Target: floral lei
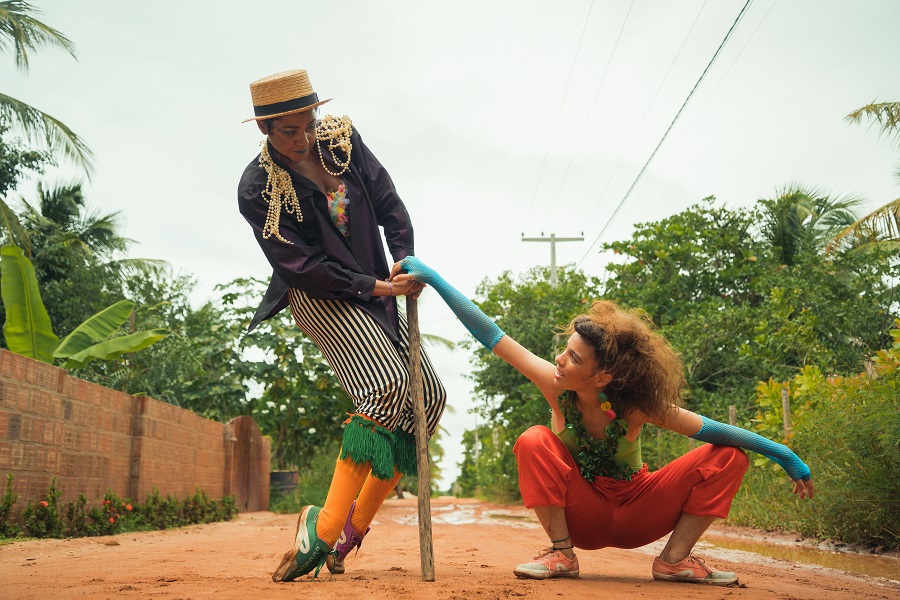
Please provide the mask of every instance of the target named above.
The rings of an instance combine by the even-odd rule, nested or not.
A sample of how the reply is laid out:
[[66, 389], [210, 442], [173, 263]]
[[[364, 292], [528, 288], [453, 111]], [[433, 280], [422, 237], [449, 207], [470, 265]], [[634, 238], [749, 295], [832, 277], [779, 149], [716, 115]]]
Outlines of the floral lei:
[[566, 422], [566, 426], [573, 434], [580, 451], [576, 459], [583, 477], [591, 483], [596, 476], [604, 476], [619, 480], [631, 480], [634, 474], [628, 466], [618, 463], [614, 457], [617, 452], [619, 439], [626, 433], [626, 428], [621, 419], [615, 419], [605, 428], [605, 437], [599, 440], [595, 439], [587, 432], [580, 414], [576, 407], [570, 391], [565, 391], [558, 397], [558, 402]]

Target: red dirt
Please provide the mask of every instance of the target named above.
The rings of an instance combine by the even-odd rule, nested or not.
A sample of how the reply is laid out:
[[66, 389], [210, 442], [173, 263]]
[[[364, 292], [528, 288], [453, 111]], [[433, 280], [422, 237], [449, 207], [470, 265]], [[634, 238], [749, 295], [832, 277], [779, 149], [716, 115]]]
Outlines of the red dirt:
[[290, 544], [297, 515], [278, 515], [267, 512], [240, 514], [234, 521], [165, 531], [133, 533], [110, 537], [27, 541], [0, 546], [0, 598], [209, 598], [226, 599], [324, 597], [368, 598], [489, 599], [562, 597], [581, 599], [623, 597], [674, 600], [699, 598], [740, 600], [785, 599], [835, 600], [900, 599], [900, 584], [884, 579], [865, 577], [783, 561], [764, 559], [750, 561], [740, 552], [740, 562], [731, 562], [720, 552], [710, 562], [720, 569], [738, 571], [742, 587], [716, 587], [653, 581], [649, 572], [654, 549], [580, 551], [581, 576], [578, 580], [518, 581], [511, 572], [514, 565], [530, 558], [546, 541], [531, 512], [520, 506], [495, 505], [472, 500], [441, 497], [432, 500], [436, 582], [421, 581], [415, 498], [387, 500], [359, 554], [347, 559], [347, 573], [331, 578], [324, 568], [318, 579], [278, 584], [271, 582], [271, 573]]

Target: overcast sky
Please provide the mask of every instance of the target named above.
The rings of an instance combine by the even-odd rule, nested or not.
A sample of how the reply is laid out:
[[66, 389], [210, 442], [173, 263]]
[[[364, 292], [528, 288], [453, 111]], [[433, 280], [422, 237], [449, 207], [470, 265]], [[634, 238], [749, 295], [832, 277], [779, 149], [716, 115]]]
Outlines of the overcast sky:
[[[214, 286], [242, 276], [268, 277], [270, 270], [236, 204], [236, 184], [245, 165], [256, 155], [261, 137], [253, 123], [240, 123], [252, 115], [248, 83], [277, 71], [306, 68], [320, 98], [333, 98], [323, 112], [348, 116], [390, 173], [416, 224], [416, 253], [471, 298], [480, 280], [550, 262], [550, 244], [521, 242], [520, 236], [584, 236], [585, 241], [558, 244], [558, 263], [575, 263], [590, 274], [601, 276], [606, 258], [596, 251], [601, 243], [629, 237], [634, 223], [662, 219], [712, 194], [731, 207], [747, 206], [793, 183], [863, 197], [865, 213], [898, 197], [897, 151], [872, 128], [844, 122], [846, 114], [872, 101], [900, 101], [900, 0], [754, 0], [621, 210], [597, 239], [744, 6], [745, 0], [386, 1], [366, 0], [324, 2], [196, 0], [33, 0], [47, 22], [75, 42], [78, 60], [55, 48], [35, 54], [28, 74], [17, 73], [10, 55], [2, 57], [0, 90], [59, 118], [84, 139], [97, 156], [96, 174], [84, 188], [90, 206], [103, 212], [122, 211], [122, 233], [136, 241], [131, 256], [167, 260], [175, 270], [197, 278], [196, 303], [212, 298]], [[448, 430], [445, 486], [458, 474], [462, 431], [474, 427], [466, 352], [430, 351], [456, 410], [442, 421]], [[420, 300], [421, 330], [460, 341], [466, 334], [433, 291]], [[48, 180], [68, 180], [71, 168], [48, 173]], [[21, 194], [33, 200], [33, 188], [23, 184]]]

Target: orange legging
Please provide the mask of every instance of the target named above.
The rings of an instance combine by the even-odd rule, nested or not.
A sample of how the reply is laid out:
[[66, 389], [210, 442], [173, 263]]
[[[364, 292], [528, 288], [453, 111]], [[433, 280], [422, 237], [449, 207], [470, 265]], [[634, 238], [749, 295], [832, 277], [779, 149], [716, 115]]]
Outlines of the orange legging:
[[561, 440], [547, 427], [535, 426], [522, 433], [513, 448], [518, 462], [519, 486], [526, 507], [543, 506], [564, 507], [572, 545], [585, 549], [596, 549], [605, 547], [634, 548], [656, 541], [672, 531], [682, 512], [703, 516], [726, 517], [748, 465], [747, 455], [740, 448], [706, 444], [691, 451], [655, 472], [649, 472], [646, 463], [631, 481], [596, 476], [592, 484], [583, 478], [575, 461]]

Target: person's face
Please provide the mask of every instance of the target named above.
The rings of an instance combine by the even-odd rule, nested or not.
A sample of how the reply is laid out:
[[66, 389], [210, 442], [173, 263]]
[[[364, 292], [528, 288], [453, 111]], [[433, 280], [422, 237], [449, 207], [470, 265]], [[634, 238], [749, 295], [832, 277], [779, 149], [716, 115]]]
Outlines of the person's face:
[[311, 110], [276, 118], [270, 125], [268, 132], [265, 131], [265, 124], [258, 122], [261, 130], [268, 135], [268, 139], [274, 149], [292, 162], [300, 162], [306, 160], [311, 153], [316, 139], [316, 111]]
[[569, 390], [581, 390], [587, 387], [601, 389], [611, 378], [606, 374], [598, 371], [593, 349], [579, 333], [575, 332], [569, 338], [565, 349], [555, 359], [557, 369], [554, 378], [554, 382], [560, 389]]

